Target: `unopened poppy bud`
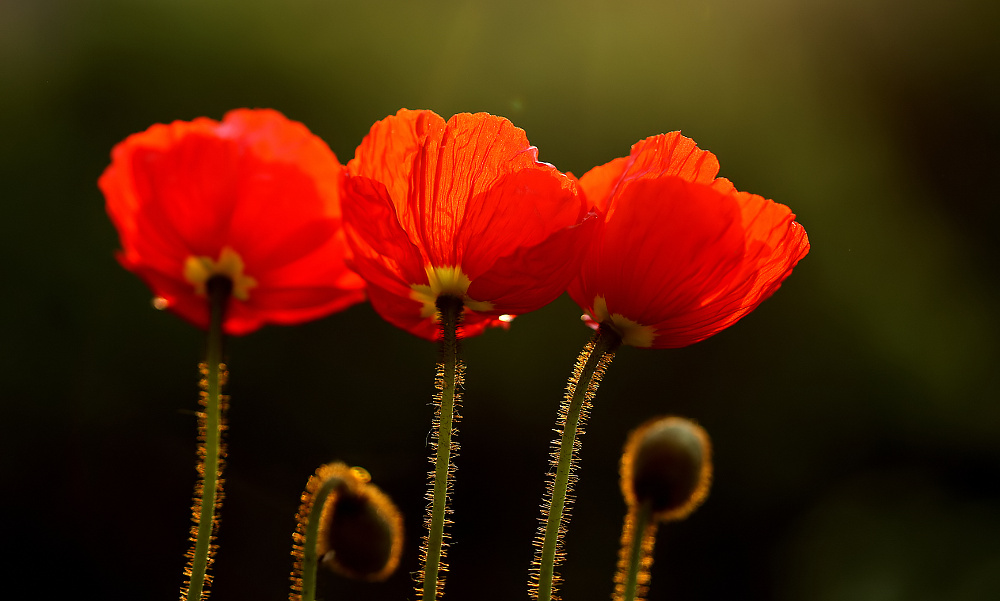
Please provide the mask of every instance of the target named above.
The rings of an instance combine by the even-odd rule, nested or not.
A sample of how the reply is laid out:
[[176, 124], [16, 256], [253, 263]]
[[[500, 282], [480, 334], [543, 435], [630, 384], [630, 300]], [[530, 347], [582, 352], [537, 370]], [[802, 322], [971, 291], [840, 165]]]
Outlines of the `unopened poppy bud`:
[[374, 485], [369, 483], [370, 477], [363, 468], [352, 468], [346, 472], [333, 477], [342, 477], [342, 483], [335, 488], [327, 498], [322, 514], [317, 543], [317, 553], [324, 565], [336, 572], [349, 577], [363, 580], [376, 581], [385, 579], [395, 570], [400, 556], [402, 537], [402, 521], [398, 511], [390, 499]]
[[627, 504], [634, 507], [648, 503], [654, 520], [666, 521], [683, 519], [705, 500], [711, 480], [711, 448], [708, 436], [700, 426], [686, 419], [677, 417], [663, 417], [646, 422], [631, 434], [625, 446], [621, 464], [621, 488]]
[[330, 569], [347, 577], [369, 581], [385, 580], [397, 568], [402, 548], [402, 518], [392, 501], [373, 484], [367, 471], [358, 467], [348, 468], [344, 463], [332, 463], [320, 467], [307, 484], [297, 518], [298, 526], [294, 535], [293, 555], [296, 559], [292, 575], [292, 599], [310, 601], [315, 598], [316, 566], [319, 560]]

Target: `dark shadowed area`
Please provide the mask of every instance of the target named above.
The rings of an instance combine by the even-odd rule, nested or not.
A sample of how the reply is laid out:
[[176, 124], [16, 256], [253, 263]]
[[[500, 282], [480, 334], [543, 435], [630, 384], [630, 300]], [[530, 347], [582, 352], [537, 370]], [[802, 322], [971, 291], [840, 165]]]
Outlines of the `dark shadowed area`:
[[[184, 563], [194, 471], [197, 385], [204, 333], [150, 304], [150, 291], [113, 259], [119, 243], [96, 184], [114, 144], [154, 123], [222, 115], [235, 107], [272, 107], [309, 126], [346, 163], [373, 122], [403, 107], [502, 114], [524, 129], [543, 159], [577, 175], [628, 152], [632, 142], [677, 129], [717, 156], [735, 186], [790, 205], [809, 234], [813, 249], [773, 298], [733, 327], [688, 349], [654, 351], [624, 348], [610, 366], [586, 431], [561, 595], [570, 601], [609, 598], [624, 506], [617, 486], [617, 459], [629, 431], [650, 417], [672, 413], [696, 419], [714, 439], [715, 479], [708, 501], [687, 520], [660, 530], [649, 600], [976, 601], [1000, 598], [1000, 286], [996, 232], [1000, 211], [994, 179], [1000, 166], [1000, 5], [990, 0], [927, 1], [861, 0], [452, 2], [1, 0], [0, 5], [0, 324], [0, 456], [3, 520], [5, 599], [176, 600]], [[408, 542], [399, 572], [384, 584], [356, 584], [325, 574], [319, 584], [326, 600], [414, 600], [409, 573], [417, 570], [436, 346], [389, 326], [364, 304], [303, 326], [266, 328], [228, 343], [231, 407], [225, 502], [213, 600], [287, 599], [291, 538], [301, 490], [317, 465], [336, 459], [365, 467], [404, 513]], [[446, 599], [484, 601], [526, 599], [527, 575], [557, 404], [576, 354], [590, 335], [567, 296], [463, 345], [467, 367]]]

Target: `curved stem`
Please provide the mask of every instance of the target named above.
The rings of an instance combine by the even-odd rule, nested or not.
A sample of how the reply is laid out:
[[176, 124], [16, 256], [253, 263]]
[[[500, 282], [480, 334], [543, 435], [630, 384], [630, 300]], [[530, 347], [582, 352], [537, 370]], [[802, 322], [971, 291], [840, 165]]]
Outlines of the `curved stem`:
[[603, 376], [621, 342], [620, 336], [613, 330], [602, 325], [579, 355], [568, 383], [565, 396], [560, 408], [558, 427], [562, 433], [557, 452], [553, 452], [552, 465], [555, 469], [554, 478], [549, 483], [547, 493], [547, 508], [543, 508], [545, 521], [535, 542], [542, 541], [533, 564], [532, 582], [530, 587], [539, 601], [551, 601], [557, 578], [554, 571], [562, 536], [568, 525], [568, 491], [575, 476], [573, 472], [578, 443], [577, 436], [582, 434], [587, 412]]
[[457, 450], [457, 443], [452, 440], [454, 425], [458, 417], [454, 411], [459, 398], [457, 390], [462, 381], [462, 364], [458, 357], [457, 335], [464, 306], [461, 299], [450, 296], [440, 296], [437, 302], [442, 333], [441, 344], [442, 359], [438, 366], [437, 386], [439, 390], [437, 413], [434, 423], [434, 438], [436, 449], [435, 471], [433, 471], [430, 512], [427, 520], [428, 530], [422, 550], [424, 567], [422, 571], [423, 581], [421, 601], [437, 600], [443, 588], [443, 581], [439, 579], [439, 572], [444, 571], [444, 529], [447, 519], [449, 496], [453, 471], [452, 452]]
[[317, 568], [319, 558], [317, 552], [318, 534], [327, 497], [334, 489], [343, 485], [343, 480], [336, 477], [330, 477], [325, 480], [313, 498], [311, 508], [306, 525], [306, 529], [302, 552], [302, 564], [301, 601], [315, 601]]
[[205, 408], [199, 415], [200, 462], [199, 469], [202, 478], [196, 488], [193, 516], [192, 538], [194, 545], [188, 554], [189, 564], [185, 571], [188, 578], [186, 597], [188, 601], [198, 601], [207, 597], [211, 576], [206, 573], [213, 560], [214, 552], [214, 541], [218, 525], [216, 513], [222, 502], [221, 472], [223, 467], [224, 447], [221, 442], [222, 432], [225, 427], [223, 413], [226, 405], [220, 391], [226, 374], [222, 362], [223, 333], [222, 326], [225, 309], [232, 291], [232, 283], [228, 278], [217, 276], [207, 282], [210, 311], [210, 320], [207, 342], [206, 361], [202, 368], [202, 403]]

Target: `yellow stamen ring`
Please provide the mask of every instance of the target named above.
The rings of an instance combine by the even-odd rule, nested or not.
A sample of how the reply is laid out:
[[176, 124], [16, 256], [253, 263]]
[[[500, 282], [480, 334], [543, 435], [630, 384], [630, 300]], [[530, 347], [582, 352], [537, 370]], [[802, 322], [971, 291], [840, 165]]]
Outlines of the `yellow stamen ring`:
[[643, 325], [629, 319], [620, 314], [609, 314], [606, 299], [602, 296], [595, 296], [592, 316], [595, 322], [608, 325], [621, 335], [623, 344], [639, 347], [647, 348], [651, 346], [656, 336], [655, 328]]
[[410, 298], [421, 303], [421, 316], [425, 318], [437, 316], [436, 300], [443, 295], [447, 295], [462, 299], [464, 306], [473, 311], [482, 312], [487, 312], [492, 310], [494, 306], [491, 302], [474, 300], [468, 296], [468, 289], [472, 281], [464, 274], [459, 266], [445, 267], [437, 267], [429, 265], [425, 267], [429, 285], [411, 285]]
[[194, 286], [197, 295], [206, 296], [206, 283], [212, 276], [223, 276], [229, 278], [232, 283], [232, 296], [242, 301], [247, 301], [250, 288], [257, 287], [257, 282], [254, 278], [243, 274], [244, 264], [239, 254], [227, 246], [221, 250], [218, 260], [203, 256], [188, 256], [184, 266], [184, 279]]

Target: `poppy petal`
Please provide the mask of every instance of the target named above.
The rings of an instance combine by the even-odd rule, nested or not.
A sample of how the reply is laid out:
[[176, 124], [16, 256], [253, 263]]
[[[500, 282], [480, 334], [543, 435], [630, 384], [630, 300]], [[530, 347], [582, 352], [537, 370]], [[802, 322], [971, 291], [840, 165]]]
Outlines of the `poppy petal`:
[[[489, 301], [494, 307], [494, 313], [520, 315], [537, 309], [550, 303], [560, 296], [567, 288], [566, 282], [579, 272], [588, 245], [599, 223], [599, 216], [592, 212], [583, 222], [560, 231], [535, 246], [522, 248], [512, 255], [497, 260], [489, 271], [478, 276], [469, 287], [469, 296], [478, 300]], [[567, 257], [566, 261], [554, 262], [550, 259], [554, 256]]]
[[775, 291], [809, 249], [807, 236], [788, 208], [756, 195], [736, 191], [727, 180], [717, 180], [709, 184], [691, 182], [677, 175], [657, 178], [641, 178], [618, 186], [611, 199], [608, 217], [597, 235], [578, 278], [569, 287], [570, 296], [595, 319], [610, 318], [612, 327], [648, 329], [654, 334], [651, 339], [636, 338], [655, 348], [683, 347], [713, 335], [739, 320]]
[[[342, 167], [327, 146], [300, 124], [288, 120], [275, 111], [240, 109], [227, 114], [222, 124], [206, 118], [155, 126], [129, 137], [112, 150], [112, 162], [99, 180], [108, 212], [119, 233], [122, 249], [118, 258], [125, 267], [137, 273], [172, 310], [197, 325], [207, 327], [208, 308], [203, 289], [207, 269], [239, 269], [238, 277], [246, 281], [241, 293], [231, 300], [224, 324], [225, 332], [244, 335], [266, 323], [298, 323], [339, 310], [364, 298], [364, 282], [347, 268], [348, 251], [341, 229], [339, 199]], [[190, 265], [201, 266], [197, 281], [190, 280]]]
[[[457, 235], [455, 245], [461, 254], [458, 262], [469, 277], [474, 278], [487, 271], [500, 259], [524, 249], [534, 247], [544, 242], [552, 233], [576, 226], [586, 214], [585, 205], [577, 190], [575, 182], [553, 168], [547, 167], [526, 169], [505, 176], [494, 186], [469, 202], [460, 231]], [[570, 237], [578, 238], [587, 233], [576, 230]], [[530, 270], [522, 273], [532, 274]]]
[[[348, 164], [344, 204], [345, 225], [354, 254], [352, 265], [368, 283], [374, 308], [388, 321], [424, 338], [436, 338], [438, 327], [433, 321], [436, 298], [443, 294], [459, 297], [465, 303], [463, 335], [474, 335], [489, 326], [507, 325], [497, 315], [537, 309], [560, 294], [574, 273], [565, 266], [578, 264], [593, 226], [578, 227], [586, 214], [586, 205], [576, 180], [537, 160], [537, 150], [530, 146], [524, 132], [505, 119], [482, 113], [456, 115], [446, 122], [433, 112], [403, 110], [375, 124]], [[511, 299], [509, 305], [491, 302], [493, 298]]]
[[719, 171], [719, 162], [712, 153], [699, 149], [694, 141], [677, 131], [645, 139], [633, 145], [629, 156], [616, 159], [602, 166], [597, 167], [585, 173], [580, 182], [589, 200], [601, 211], [608, 212], [611, 197], [619, 187], [639, 179], [653, 179], [668, 176], [677, 176], [692, 182], [711, 183]]
[[394, 206], [386, 188], [381, 182], [364, 177], [353, 176], [346, 179], [345, 188], [349, 196], [343, 207], [347, 237], [355, 255], [355, 263], [363, 262], [382, 266], [395, 275], [394, 279], [405, 285], [428, 283], [420, 248], [413, 243], [397, 217]]

